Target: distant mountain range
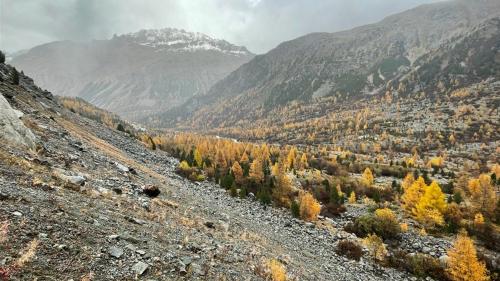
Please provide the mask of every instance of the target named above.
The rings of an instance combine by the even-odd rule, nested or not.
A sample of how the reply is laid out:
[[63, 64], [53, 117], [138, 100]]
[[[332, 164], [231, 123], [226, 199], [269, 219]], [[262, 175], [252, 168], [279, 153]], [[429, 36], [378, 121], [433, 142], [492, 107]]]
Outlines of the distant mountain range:
[[164, 111], [181, 104], [194, 95], [203, 95], [219, 80], [255, 56], [244, 47], [236, 46], [226, 41], [212, 38], [204, 34], [184, 31], [177, 29], [167, 28], [159, 30], [142, 30], [138, 32], [116, 36], [109, 40], [96, 40], [84, 43], [68, 41], [54, 42], [38, 46], [14, 55], [10, 63], [33, 77], [37, 84], [58, 95], [80, 97], [100, 107], [117, 113], [130, 120], [137, 120], [146, 116]]
[[142, 122], [160, 127], [210, 128], [236, 126], [242, 120], [258, 120], [273, 110], [294, 101], [306, 102], [329, 96], [336, 96], [340, 102], [377, 95], [396, 90], [404, 96], [420, 92], [432, 93], [441, 87], [451, 88], [468, 85], [492, 76], [500, 77], [500, 0], [481, 0], [473, 1], [457, 0], [424, 5], [386, 18], [380, 22], [336, 33], [313, 33], [281, 44], [266, 54], [257, 56], [214, 85], [206, 94], [194, 96], [181, 106], [174, 108], [165, 114], [148, 117]]

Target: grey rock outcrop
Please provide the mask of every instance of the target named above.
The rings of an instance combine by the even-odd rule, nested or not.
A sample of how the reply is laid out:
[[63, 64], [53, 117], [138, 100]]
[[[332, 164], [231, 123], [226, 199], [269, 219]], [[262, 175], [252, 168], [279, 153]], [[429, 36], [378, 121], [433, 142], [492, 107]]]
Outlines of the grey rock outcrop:
[[27, 147], [31, 149], [34, 149], [36, 145], [36, 138], [29, 128], [28, 129], [20, 119], [23, 114], [19, 111], [12, 108], [7, 100], [0, 93], [0, 139], [8, 142], [14, 145], [18, 145]]

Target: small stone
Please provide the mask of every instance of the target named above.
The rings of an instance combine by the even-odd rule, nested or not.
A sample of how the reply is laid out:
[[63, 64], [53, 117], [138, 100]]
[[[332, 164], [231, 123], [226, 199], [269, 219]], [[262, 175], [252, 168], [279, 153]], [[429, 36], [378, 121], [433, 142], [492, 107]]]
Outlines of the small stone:
[[187, 274], [186, 265], [184, 265], [181, 261], [179, 264], [178, 271], [179, 269], [179, 274], [183, 276]]
[[75, 185], [80, 185], [80, 186], [84, 184], [85, 182], [85, 178], [81, 176], [77, 175], [79, 176], [68, 176], [67, 178], [68, 182], [69, 182]]
[[129, 172], [129, 168], [117, 162], [114, 163], [115, 165], [120, 171], [125, 172]]
[[142, 250], [136, 250], [136, 254], [137, 253], [140, 255], [145, 255], [146, 253], [146, 251]]
[[198, 276], [204, 276], [205, 274], [205, 272], [203, 271], [201, 266], [195, 263], [192, 263], [190, 266], [193, 273], [193, 275]]
[[17, 211], [16, 211], [11, 214], [17, 217], [22, 217], [23, 215], [21, 212]]
[[205, 221], [205, 226], [209, 228], [213, 228], [211, 229], [215, 228], [214, 223], [209, 221], [207, 221], [206, 223]]
[[310, 222], [306, 222], [305, 225], [305, 226], [310, 228], [314, 228], [316, 226], [314, 224]]
[[139, 219], [131, 217], [127, 217], [127, 220], [130, 222], [140, 225], [142, 225], [146, 223], [144, 220]]
[[123, 254], [123, 249], [118, 247], [111, 247], [108, 252], [110, 256], [117, 258], [120, 258]]
[[124, 247], [134, 252], [137, 250], [136, 246], [135, 246], [131, 244], [128, 244]]
[[114, 240], [114, 239], [118, 239], [120, 236], [116, 234], [112, 234], [114, 235], [109, 235], [108, 238]]
[[181, 262], [185, 265], [190, 265], [192, 262], [192, 258], [188, 256], [183, 257], [181, 258]]
[[148, 269], [149, 265], [141, 261], [138, 262], [132, 266], [132, 270], [138, 274], [138, 275], [142, 275]]

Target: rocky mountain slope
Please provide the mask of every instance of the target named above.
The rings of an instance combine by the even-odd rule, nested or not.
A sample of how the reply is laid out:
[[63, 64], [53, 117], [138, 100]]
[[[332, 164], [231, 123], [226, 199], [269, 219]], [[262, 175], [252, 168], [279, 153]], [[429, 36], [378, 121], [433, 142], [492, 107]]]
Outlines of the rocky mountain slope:
[[[404, 280], [412, 277], [406, 273], [377, 265], [368, 259], [352, 261], [335, 253], [335, 245], [342, 239], [354, 236], [341, 230], [347, 219], [367, 210], [352, 208], [346, 215], [336, 221], [324, 218], [317, 223], [308, 223], [292, 218], [287, 211], [263, 206], [251, 198], [239, 199], [231, 197], [217, 185], [209, 182], [195, 183], [182, 178], [173, 171], [179, 162], [166, 153], [150, 150], [130, 135], [83, 117], [61, 106], [51, 94], [40, 89], [27, 77], [21, 74], [19, 86], [11, 83], [12, 67], [0, 63], [0, 89], [2, 105], [1, 118], [16, 126], [1, 126], [0, 167], [0, 274], [23, 280], [43, 279], [104, 280], [156, 279], [165, 280], [264, 280], [269, 273], [264, 261], [276, 259], [283, 263], [291, 280]], [[450, 242], [422, 237], [415, 233], [406, 233], [409, 248], [429, 246], [441, 255]], [[32, 259], [21, 267], [10, 267], [30, 241], [36, 241]], [[23, 132], [24, 138], [5, 138], [4, 130]], [[157, 196], [147, 192], [157, 186], [161, 193]]]
[[388, 17], [380, 22], [337, 33], [314, 33], [283, 43], [265, 55], [260, 55], [241, 67], [213, 86], [207, 95], [194, 97], [180, 107], [170, 111], [167, 115], [149, 119], [145, 122], [156, 122], [160, 126], [190, 125], [212, 127], [236, 125], [240, 119], [257, 120], [265, 116], [267, 112], [296, 100], [306, 101], [335, 95], [340, 101], [373, 96], [397, 89], [406, 94], [424, 91], [433, 92], [437, 87], [465, 85], [493, 76], [499, 76], [499, 27], [500, 3], [492, 0], [470, 1], [457, 0], [425, 5]]
[[99, 40], [83, 43], [67, 41], [49, 43], [36, 47], [13, 58], [11, 63], [34, 78], [37, 84], [59, 95], [80, 97], [102, 108], [115, 112], [128, 119], [135, 120], [153, 113], [157, 113], [181, 104], [193, 95], [203, 95], [216, 82], [252, 58], [253, 54], [244, 47], [235, 46], [223, 40], [215, 39], [200, 33], [187, 32], [183, 30], [167, 28], [159, 30], [144, 30], [134, 33], [116, 36], [109, 40]]

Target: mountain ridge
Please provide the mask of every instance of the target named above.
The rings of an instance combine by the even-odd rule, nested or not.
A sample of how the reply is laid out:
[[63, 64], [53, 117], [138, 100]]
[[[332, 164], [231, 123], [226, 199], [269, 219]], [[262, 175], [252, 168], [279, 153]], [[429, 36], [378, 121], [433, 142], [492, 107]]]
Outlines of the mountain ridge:
[[[156, 116], [159, 126], [175, 127], [178, 120], [187, 120], [193, 116], [204, 117], [195, 119], [221, 119], [223, 115], [251, 115], [256, 109], [265, 111], [288, 103], [294, 100], [309, 100], [318, 97], [335, 95], [342, 99], [385, 93], [389, 83], [394, 87], [417, 68], [418, 59], [433, 53], [437, 53], [454, 45], [456, 40], [467, 36], [474, 31], [474, 27], [500, 15], [500, 5], [497, 1], [484, 0], [475, 2], [461, 1], [450, 1], [424, 5], [404, 12], [387, 17], [380, 22], [334, 33], [313, 33], [282, 43], [266, 54], [257, 56], [215, 84], [206, 95], [193, 97], [182, 106], [161, 117]], [[411, 82], [411, 91], [434, 86]], [[245, 109], [238, 108], [243, 114], [230, 110], [241, 104]], [[154, 116], [143, 122], [155, 122]], [[219, 122], [209, 126], [218, 126], [224, 122]]]
[[[175, 105], [179, 105], [193, 95], [205, 93], [217, 81], [254, 56], [246, 48], [231, 44], [224, 40], [214, 39], [206, 35], [171, 28], [154, 31], [146, 30], [115, 36], [110, 39], [88, 41], [90, 42], [59, 41], [40, 45], [12, 59], [11, 63], [33, 77], [40, 86], [48, 89], [59, 95], [82, 97], [95, 105], [114, 112], [132, 121], [150, 114], [161, 112]], [[172, 44], [160, 44], [166, 42], [175, 42]]]

